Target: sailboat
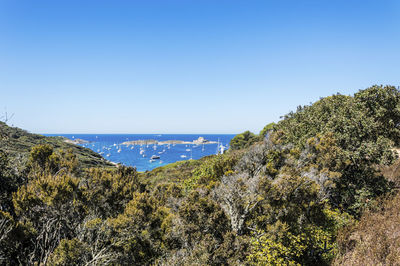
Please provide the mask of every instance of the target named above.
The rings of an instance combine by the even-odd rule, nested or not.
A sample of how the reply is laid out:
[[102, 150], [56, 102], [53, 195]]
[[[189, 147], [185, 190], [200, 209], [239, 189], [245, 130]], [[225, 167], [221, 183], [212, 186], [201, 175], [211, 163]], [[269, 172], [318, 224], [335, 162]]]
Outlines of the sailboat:
[[220, 152], [219, 150], [220, 154], [223, 154], [225, 150], [225, 148], [222, 144], [221, 142], [219, 149], [220, 147]]

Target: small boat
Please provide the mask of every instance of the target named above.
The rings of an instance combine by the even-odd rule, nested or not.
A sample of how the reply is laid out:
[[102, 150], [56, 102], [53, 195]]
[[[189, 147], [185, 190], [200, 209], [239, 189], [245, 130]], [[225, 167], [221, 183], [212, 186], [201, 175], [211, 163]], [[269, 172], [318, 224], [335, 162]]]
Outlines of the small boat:
[[182, 158], [186, 158], [188, 156], [184, 155], [179, 156]]
[[153, 159], [160, 159], [160, 156], [156, 155], [152, 155], [151, 158], [151, 159], [155, 160]]
[[155, 160], [154, 159], [150, 159], [149, 162], [155, 162]]
[[221, 143], [220, 148], [220, 154], [223, 154], [225, 150], [225, 148]]
[[120, 153], [122, 151], [121, 148], [116, 152]]
[[186, 149], [186, 151], [191, 151], [191, 149]]

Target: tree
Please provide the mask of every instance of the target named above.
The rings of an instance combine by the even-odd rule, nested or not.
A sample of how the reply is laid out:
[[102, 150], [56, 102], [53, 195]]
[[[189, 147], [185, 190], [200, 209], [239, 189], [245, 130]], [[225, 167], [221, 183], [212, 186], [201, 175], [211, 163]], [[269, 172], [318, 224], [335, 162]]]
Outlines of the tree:
[[168, 217], [168, 213], [167, 209], [159, 206], [155, 198], [146, 193], [135, 192], [131, 201], [127, 203], [124, 212], [116, 217], [108, 220], [112, 236], [110, 240], [113, 247], [113, 251], [117, 253], [117, 264], [146, 264], [152, 262], [162, 254], [162, 242], [163, 222]]
[[35, 235], [32, 240], [30, 259], [30, 263], [42, 263], [46, 264], [51, 254], [58, 245], [61, 240], [70, 238], [74, 236], [75, 226], [81, 222], [85, 215], [85, 210], [83, 204], [82, 193], [79, 188], [79, 179], [68, 175], [51, 175], [45, 174], [37, 177], [29, 181], [27, 185], [21, 186], [13, 196], [13, 202], [17, 217], [22, 221], [31, 224], [35, 231]]
[[375, 121], [379, 124], [380, 134], [395, 142], [396, 146], [400, 144], [400, 91], [393, 86], [379, 86], [375, 85], [371, 87], [360, 91], [354, 95], [354, 99], [366, 110], [366, 115], [374, 118]]
[[235, 234], [240, 235], [242, 234], [246, 220], [252, 211], [262, 199], [258, 192], [258, 183], [259, 181], [258, 176], [252, 177], [243, 173], [239, 173], [223, 177], [219, 186], [215, 189], [213, 194], [217, 201], [230, 219], [232, 230]]
[[[371, 198], [381, 195], [389, 190], [389, 183], [375, 170], [375, 165], [392, 163], [396, 157], [392, 150], [395, 131], [395, 124], [381, 122], [389, 120], [385, 117], [397, 117], [397, 111], [387, 111], [398, 103], [398, 93], [392, 89], [378, 88], [374, 87], [358, 93], [355, 97], [336, 95], [324, 98], [309, 106], [299, 107], [297, 112], [288, 114], [285, 118], [277, 124], [277, 130], [276, 134], [280, 134], [280, 142], [285, 143], [292, 143], [299, 150], [307, 149], [316, 138], [330, 140], [330, 149], [334, 150], [333, 154], [326, 152], [324, 156], [332, 162], [328, 167], [327, 171], [339, 173], [340, 178], [335, 179], [335, 188], [330, 199], [333, 205], [357, 215], [361, 212], [356, 203], [360, 200], [359, 194], [370, 194]], [[380, 109], [372, 104], [368, 104], [372, 94], [376, 96], [376, 101], [385, 111], [370, 111]], [[317, 143], [314, 147], [323, 147]], [[388, 108], [385, 102], [389, 99]], [[393, 128], [386, 131], [386, 127]], [[391, 134], [385, 134], [390, 130]], [[324, 150], [319, 151], [314, 149], [318, 153]]]
[[117, 169], [106, 170], [104, 169], [95, 169], [95, 168], [86, 170], [84, 176], [85, 181], [82, 185], [83, 194], [87, 200], [87, 204], [91, 212], [95, 215], [104, 219], [108, 217], [114, 217], [123, 212], [125, 205], [129, 202], [136, 191], [141, 191], [142, 186], [135, 168], [129, 167], [121, 166]]
[[259, 135], [259, 139], [262, 141], [266, 137], [268, 133], [272, 132], [276, 124], [274, 123], [270, 123], [268, 124], [260, 131]]
[[8, 212], [14, 215], [14, 207], [12, 203], [12, 193], [16, 192], [18, 188], [23, 182], [22, 178], [19, 177], [10, 166], [10, 165], [7, 153], [0, 150], [0, 211]]
[[256, 135], [249, 131], [246, 131], [242, 133], [235, 136], [230, 142], [230, 147], [232, 150], [236, 150], [248, 147], [257, 141], [258, 139]]

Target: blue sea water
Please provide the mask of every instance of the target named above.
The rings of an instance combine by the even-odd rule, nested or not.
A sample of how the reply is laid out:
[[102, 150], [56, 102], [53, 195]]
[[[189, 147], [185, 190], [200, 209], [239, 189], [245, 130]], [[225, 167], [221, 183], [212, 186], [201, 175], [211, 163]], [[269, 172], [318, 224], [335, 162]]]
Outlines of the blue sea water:
[[[79, 145], [90, 149], [100, 154], [109, 161], [126, 165], [136, 167], [138, 171], [142, 171], [151, 170], [157, 167], [183, 160], [198, 159], [205, 156], [217, 153], [218, 144], [210, 144], [198, 145], [186, 144], [164, 145], [128, 145], [121, 144], [126, 141], [141, 140], [148, 140], [153, 139], [159, 141], [173, 140], [192, 141], [204, 136], [206, 140], [218, 142], [227, 149], [230, 141], [235, 135], [229, 134], [216, 134], [210, 135], [204, 134], [200, 135], [194, 134], [43, 134], [46, 136], [63, 136], [72, 140], [77, 139], [82, 139], [90, 142], [88, 143]], [[154, 161], [150, 161], [151, 155], [157, 155], [161, 158]], [[139, 153], [141, 149], [144, 150], [143, 154]]]

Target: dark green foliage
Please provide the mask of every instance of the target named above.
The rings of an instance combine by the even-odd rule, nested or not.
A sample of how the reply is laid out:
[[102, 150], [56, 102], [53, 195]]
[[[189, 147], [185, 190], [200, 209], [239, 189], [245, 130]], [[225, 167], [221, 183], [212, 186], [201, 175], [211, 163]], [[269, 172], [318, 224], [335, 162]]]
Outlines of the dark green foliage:
[[271, 124], [267, 124], [260, 132], [259, 135], [259, 139], [262, 141], [267, 135], [269, 133], [273, 130], [276, 125], [275, 123], [269, 123]]
[[0, 147], [9, 154], [10, 160], [14, 161], [15, 166], [26, 163], [28, 159], [30, 150], [35, 146], [42, 144], [47, 144], [52, 146], [56, 150], [61, 149], [67, 151], [71, 149], [77, 158], [82, 168], [93, 167], [113, 167], [113, 165], [107, 161], [98, 154], [87, 148], [65, 142], [65, 138], [61, 137], [46, 137], [41, 135], [29, 133], [27, 131], [17, 128], [8, 126], [4, 123], [0, 121], [0, 132], [3, 137], [0, 137]]
[[0, 211], [8, 212], [14, 214], [14, 207], [12, 203], [12, 193], [17, 191], [18, 188], [23, 182], [22, 178], [18, 176], [16, 172], [10, 167], [10, 163], [7, 154], [0, 149]]
[[398, 141], [399, 136], [399, 116], [398, 112], [399, 92], [393, 87], [381, 87], [376, 86], [357, 93], [354, 97], [339, 95], [335, 95], [321, 99], [311, 106], [299, 107], [296, 113], [290, 113], [276, 126], [282, 143], [291, 143], [300, 149], [305, 149], [311, 140], [317, 136], [329, 136], [333, 139], [332, 143], [336, 146], [334, 154], [329, 154], [336, 163], [327, 167], [331, 171], [339, 172], [341, 177], [335, 180], [336, 184], [335, 190], [331, 197], [332, 204], [355, 214], [359, 213], [358, 201], [367, 194], [373, 197], [378, 196], [388, 191], [389, 185], [383, 177], [376, 172], [375, 165], [380, 164], [391, 164], [396, 157], [392, 150], [394, 143]]
[[257, 141], [258, 141], [258, 139], [256, 135], [249, 131], [246, 131], [242, 133], [235, 136], [230, 142], [230, 149], [235, 150], [236, 150], [248, 147]]
[[93, 168], [86, 171], [84, 175], [85, 182], [82, 182], [81, 188], [85, 197], [87, 204], [95, 215], [102, 218], [113, 217], [123, 212], [125, 206], [131, 199], [135, 192], [143, 190], [136, 169], [131, 167], [120, 166], [118, 169], [104, 170]]
[[118, 263], [124, 265], [133, 263], [142, 265], [147, 264], [162, 254], [162, 246], [163, 224], [168, 216], [168, 211], [159, 205], [156, 199], [147, 193], [135, 193], [132, 200], [126, 204], [124, 213], [113, 219], [110, 219], [110, 225], [112, 229], [112, 236], [111, 241], [115, 243], [113, 248], [119, 255], [117, 259]]
[[385, 137], [394, 141], [396, 145], [400, 145], [400, 91], [393, 86], [375, 86], [360, 91], [354, 95], [355, 100], [363, 106], [366, 111], [366, 115], [374, 118], [379, 128], [379, 135]]
[[[87, 166], [108, 165], [99, 157], [94, 157], [84, 149], [64, 143], [59, 139], [30, 134], [1, 124], [1, 142], [4, 152], [0, 151], [0, 264], [19, 265], [328, 265], [333, 261], [338, 264], [399, 264], [398, 251], [398, 194], [383, 203], [378, 200], [381, 195], [396, 194], [395, 188], [400, 183], [397, 171], [400, 163], [389, 166], [396, 158], [394, 151], [400, 140], [400, 94], [395, 87], [374, 86], [350, 96], [336, 95], [324, 98], [309, 106], [300, 107], [277, 124], [269, 124], [257, 136], [248, 131], [238, 135], [231, 142], [231, 150], [224, 154], [172, 164], [139, 174], [134, 168], [124, 166], [88, 169]], [[374, 238], [378, 239], [381, 245], [375, 245]]]

